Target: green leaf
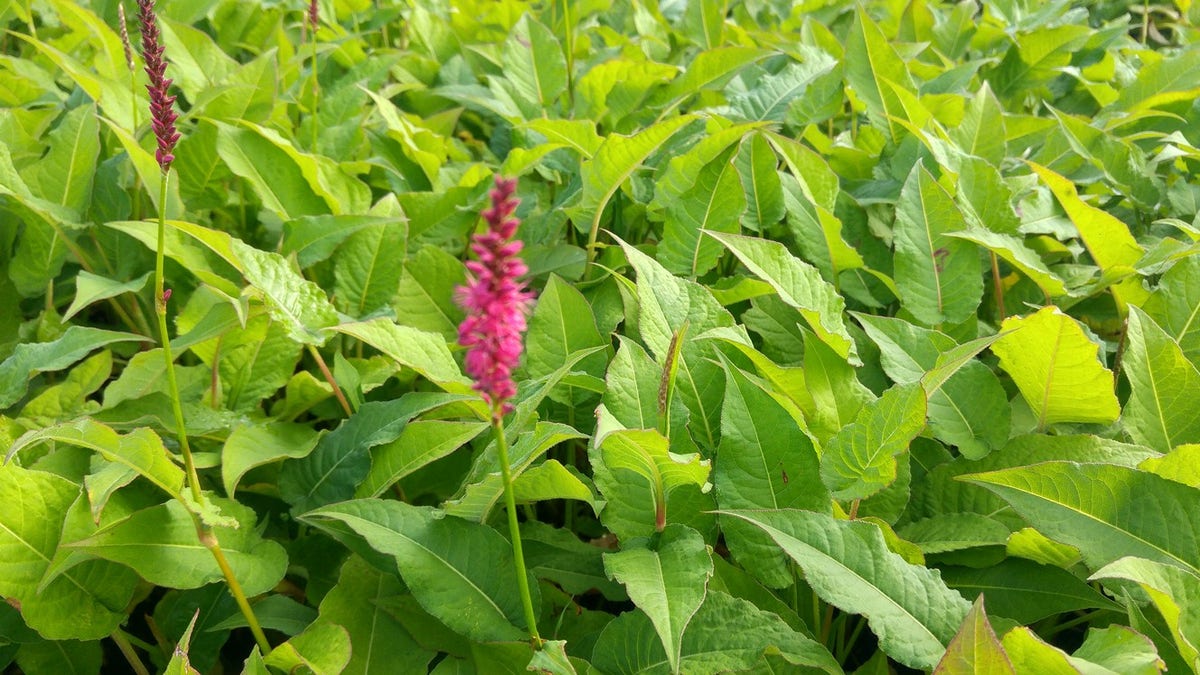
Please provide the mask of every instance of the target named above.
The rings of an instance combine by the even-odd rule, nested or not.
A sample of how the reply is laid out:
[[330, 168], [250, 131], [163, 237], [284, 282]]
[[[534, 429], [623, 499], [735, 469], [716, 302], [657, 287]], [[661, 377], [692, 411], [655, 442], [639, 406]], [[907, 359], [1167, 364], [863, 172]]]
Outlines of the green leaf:
[[596, 486], [607, 501], [600, 515], [604, 525], [621, 539], [650, 535], [658, 529], [658, 524], [671, 522], [695, 525], [694, 519], [712, 506], [709, 483], [710, 461], [700, 459], [699, 454], [678, 455], [669, 451], [667, 439], [654, 430], [622, 430], [610, 433], [596, 446], [589, 450]]
[[790, 107], [795, 102], [801, 100], [811, 84], [834, 71], [838, 64], [837, 60], [821, 50], [807, 50], [804, 62], [790, 62], [779, 71], [759, 78], [754, 87], [745, 92], [732, 96], [730, 102], [731, 118], [752, 121], [784, 122]]
[[386, 318], [378, 318], [367, 321], [347, 323], [334, 326], [333, 330], [355, 338], [372, 347], [404, 366], [409, 367], [436, 384], [449, 385], [465, 384], [467, 380], [462, 374], [450, 353], [445, 341], [441, 336], [396, 323]]
[[136, 576], [127, 569], [101, 561], [86, 562], [56, 579], [45, 581], [46, 573], [58, 550], [67, 513], [81, 496], [78, 486], [56, 475], [8, 464], [0, 467], [0, 500], [5, 504], [21, 506], [0, 511], [0, 595], [18, 602], [25, 623], [47, 639], [101, 639], [128, 618], [125, 611], [137, 584]]
[[280, 252], [285, 257], [296, 254], [300, 268], [305, 269], [323, 260], [328, 259], [347, 238], [368, 227], [385, 225], [398, 222], [394, 219], [374, 216], [343, 216], [321, 215], [319, 216], [305, 216], [284, 223], [283, 228], [284, 234]]
[[1200, 89], [1200, 53], [1188, 50], [1172, 58], [1151, 58], [1136, 71], [1136, 78], [1119, 89], [1119, 96], [1104, 111], [1131, 113], [1164, 106], [1174, 102], [1194, 100]]
[[879, 528], [869, 523], [837, 520], [829, 515], [803, 511], [779, 510], [775, 511], [721, 511], [722, 515], [740, 518], [763, 529], [803, 568], [807, 582], [823, 600], [847, 612], [865, 616], [885, 652], [898, 662], [913, 668], [932, 668], [942, 656], [970, 608], [966, 600], [945, 585], [936, 571], [904, 562], [898, 555], [889, 551]]
[[1177, 343], [1145, 313], [1133, 306], [1129, 312], [1126, 350], [1122, 363], [1123, 369], [1130, 382], [1132, 391], [1123, 413], [1124, 426], [1135, 441], [1165, 454], [1180, 445], [1200, 442], [1200, 400], [1192, 393], [1200, 390], [1200, 372], [1187, 359]]
[[964, 154], [979, 157], [998, 167], [1006, 155], [1003, 109], [985, 81], [969, 102], [962, 122], [948, 132], [950, 138]]
[[909, 443], [925, 428], [926, 408], [926, 395], [919, 384], [895, 385], [887, 391], [878, 400], [865, 406], [853, 423], [844, 428], [825, 444], [820, 464], [820, 476], [835, 498], [844, 500], [861, 499], [871, 496], [891, 484], [897, 477], [897, 456], [907, 451]]
[[521, 101], [529, 105], [529, 109], [539, 111], [534, 116], [544, 116], [566, 89], [568, 79], [567, 62], [557, 38], [551, 30], [527, 13], [516, 24], [509, 39], [504, 43], [501, 53], [501, 64], [505, 78]]
[[[830, 510], [829, 494], [820, 480], [818, 450], [797, 419], [756, 381], [752, 381], [744, 372], [722, 360], [728, 377], [722, 413], [722, 436], [713, 477], [718, 505], [721, 509], [792, 508], [823, 512]], [[787, 560], [770, 539], [757, 528], [735, 519], [726, 519], [722, 524], [727, 546], [737, 562], [769, 587], [784, 588], [794, 582]]]
[[234, 495], [241, 480], [251, 469], [282, 459], [304, 457], [312, 451], [318, 440], [318, 433], [306, 425], [283, 422], [274, 422], [266, 424], [241, 424], [231, 431], [222, 449], [221, 460], [222, 482], [226, 495]]
[[[778, 654], [784, 661], [782, 672], [805, 672], [812, 670], [839, 675], [843, 672], [834, 658], [823, 646], [793, 629], [775, 614], [764, 610], [745, 600], [717, 591], [710, 591], [684, 633], [681, 643], [679, 671], [695, 675], [712, 675], [735, 672], [764, 672], [756, 669], [766, 654]], [[593, 667], [615, 675], [665, 675], [671, 672], [669, 661], [650, 619], [643, 612], [627, 612], [609, 623], [598, 639], [592, 655]]]
[[1195, 489], [1137, 469], [1107, 464], [1079, 464], [1072, 462], [1050, 461], [1028, 466], [963, 476], [959, 479], [983, 486], [1003, 498], [1019, 513], [1050, 538], [1077, 547], [1090, 568], [1097, 569], [1123, 556], [1132, 555], [1200, 572], [1200, 533], [1173, 524], [1189, 522], [1200, 516], [1200, 505]]
[[981, 568], [959, 567], [942, 567], [942, 576], [947, 585], [969, 598], [986, 596], [991, 615], [1009, 618], [1024, 624], [1030, 624], [1056, 614], [1088, 609], [1107, 609], [1118, 610], [1119, 606], [1073, 574], [1060, 568], [1017, 558], [1008, 558], [995, 565]]
[[98, 453], [107, 460], [135, 471], [173, 497], [180, 495], [184, 484], [184, 472], [172, 460], [161, 439], [149, 428], [140, 428], [123, 436], [106, 426], [89, 418], [84, 418], [77, 421], [28, 432], [19, 438], [9, 449], [5, 458], [6, 462], [19, 452], [24, 449], [46, 441], [52, 441], [89, 449]]
[[67, 321], [86, 307], [99, 301], [115, 297], [127, 292], [137, 292], [144, 288], [152, 273], [148, 272], [133, 280], [126, 282], [121, 282], [93, 274], [85, 270], [81, 270], [76, 277], [76, 293], [70, 306], [63, 315], [62, 320]]
[[669, 119], [647, 128], [632, 136], [614, 134], [607, 136], [592, 158], [583, 162], [581, 167], [582, 191], [581, 202], [578, 208], [581, 214], [591, 214], [591, 232], [597, 232], [606, 206], [613, 196], [647, 158], [692, 120], [691, 116], [682, 116]]
[[923, 165], [918, 163], [906, 179], [896, 207], [896, 219], [894, 231], [895, 253], [895, 279], [903, 305], [922, 323], [932, 326], [961, 323], [975, 314], [983, 293], [982, 271], [978, 251], [970, 243], [948, 236], [952, 232], [966, 229], [966, 221], [952, 198]]
[[[451, 515], [482, 522], [486, 521], [491, 511], [503, 498], [505, 488], [498, 460], [498, 454], [493, 443], [486, 452], [478, 457], [467, 478], [459, 497], [445, 504], [446, 512]], [[510, 472], [517, 479], [552, 447], [569, 440], [585, 438], [583, 434], [568, 425], [548, 422], [537, 422], [532, 431], [518, 437], [509, 449]]]
[[26, 673], [58, 673], [74, 675], [95, 675], [100, 673], [104, 660], [104, 651], [100, 641], [81, 642], [60, 640], [28, 643], [21, 645], [16, 655], [16, 664]]
[[[959, 370], [928, 396], [928, 410], [930, 427], [935, 437], [957, 447], [962, 454], [976, 460], [1001, 446], [1008, 439], [1010, 410], [1008, 399], [998, 378], [982, 363], [964, 361]], [[880, 348], [882, 366], [890, 379], [901, 384], [923, 381], [938, 367], [940, 358], [958, 347], [952, 338], [940, 332], [919, 327], [899, 319], [855, 313], [867, 334]]]
[[720, 87], [745, 67], [768, 56], [771, 52], [753, 47], [739, 45], [717, 46], [700, 52], [683, 64], [685, 69], [664, 89], [662, 99], [670, 102], [669, 109], [706, 90]]
[[570, 469], [554, 459], [548, 459], [543, 462], [525, 471], [513, 481], [512, 489], [516, 502], [523, 504], [556, 499], [571, 499], [581, 501], [593, 506], [596, 500], [592, 490], [578, 471]]
[[1200, 578], [1196, 574], [1171, 565], [1134, 557], [1123, 557], [1103, 567], [1089, 578], [1093, 580], [1102, 580], [1114, 579], [1131, 581], [1139, 585], [1156, 607], [1166, 623], [1180, 653], [1189, 663], [1200, 664]]
[[1010, 534], [1009, 529], [1000, 522], [983, 515], [972, 513], [954, 513], [937, 515], [908, 523], [898, 530], [898, 534], [906, 540], [915, 543], [927, 555], [986, 546], [1004, 545]]
[[368, 226], [352, 234], [338, 249], [334, 264], [334, 295], [338, 309], [344, 313], [356, 318], [364, 318], [391, 304], [397, 293], [404, 267], [394, 261], [405, 257], [407, 229], [402, 223], [382, 223]]
[[407, 589], [394, 575], [373, 568], [361, 558], [353, 555], [342, 567], [337, 585], [326, 594], [320, 604], [320, 613], [317, 623], [344, 627], [349, 637], [350, 661], [341, 672], [345, 675], [377, 673], [394, 673], [398, 675], [425, 675], [434, 653], [421, 648], [399, 620], [387, 611], [386, 601], [406, 593]]
[[457, 329], [463, 317], [463, 310], [454, 302], [454, 289], [465, 282], [466, 272], [462, 262], [437, 246], [423, 246], [405, 261], [397, 295], [393, 305], [400, 323], [424, 331], [442, 334], [449, 343], [457, 339]]
[[1018, 627], [1007, 633], [1002, 640], [1002, 644], [1017, 673], [1038, 673], [1048, 675], [1078, 675], [1081, 671], [1072, 663], [1071, 658], [1064, 652], [1042, 641], [1030, 628]]
[[779, 160], [766, 136], [760, 133], [754, 134], [744, 140], [735, 162], [745, 195], [747, 207], [741, 219], [742, 224], [752, 231], [760, 232], [778, 223], [786, 214], [785, 202], [782, 185], [778, 169]]
[[[524, 367], [529, 378], [537, 378], [549, 375], [562, 366], [577, 351], [608, 345], [610, 341], [599, 334], [592, 309], [581, 292], [553, 273], [538, 299], [529, 321], [525, 347]], [[595, 353], [577, 364], [575, 369], [597, 377], [602, 374], [606, 360], [604, 353]], [[555, 399], [570, 404], [575, 402], [575, 396], [569, 395]]]
[[[1135, 266], [1144, 254], [1143, 249], [1133, 237], [1127, 225], [1113, 215], [1082, 201], [1074, 184], [1054, 171], [1034, 163], [1029, 164], [1033, 170], [1051, 190], [1077, 229], [1081, 240], [1102, 273], [1115, 272], [1121, 269]], [[1135, 275], [1120, 282], [1113, 287], [1113, 292], [1120, 308], [1124, 310], [1126, 304], [1143, 305], [1150, 293], [1144, 289], [1139, 278]]]
[[813, 401], [813, 410], [808, 415], [808, 425], [818, 440], [823, 444], [855, 420], [865, 406], [875, 399], [875, 395], [857, 379], [854, 368], [824, 343], [808, 332], [804, 334], [803, 372], [808, 393]]
[[671, 272], [693, 278], [705, 274], [716, 265], [721, 253], [721, 246], [702, 237], [705, 231], [736, 233], [739, 229], [739, 220], [746, 208], [738, 174], [733, 162], [734, 149], [730, 148], [702, 168], [692, 177], [693, 185], [677, 198], [666, 202], [666, 221], [662, 240], [658, 250], [658, 260]]
[[300, 217], [331, 213], [329, 206], [314, 190], [308, 182], [296, 161], [283, 150], [261, 135], [248, 129], [218, 123], [217, 152], [233, 173], [246, 180], [262, 202], [264, 208], [286, 221]]
[[632, 600], [651, 620], [667, 654], [673, 672], [678, 672], [682, 649], [681, 638], [688, 624], [705, 599], [707, 582], [713, 571], [712, 559], [702, 537], [696, 530], [674, 523], [662, 531], [653, 548], [628, 548], [604, 556], [605, 570], [610, 577], [624, 584]]
[[[151, 583], [172, 588], [196, 588], [225, 578], [210, 552], [199, 540], [193, 515], [176, 499], [163, 504], [146, 508], [100, 529], [90, 536], [66, 545], [69, 549], [127, 565]], [[219, 526], [212, 528], [232, 569], [248, 596], [258, 595], [273, 588], [282, 578], [287, 566], [287, 554], [277, 542], [263, 539], [254, 528], [255, 515], [251, 509], [227, 499], [212, 498], [223, 514], [237, 519], [237, 528]], [[60, 565], [51, 574], [63, 573]]]
[[261, 251], [233, 237], [230, 246], [248, 283], [261, 294], [269, 309], [272, 318], [283, 325], [292, 339], [302, 344], [321, 346], [328, 337], [324, 330], [338, 323], [336, 312], [322, 289], [314, 283], [303, 278], [292, 269], [280, 255], [270, 252]]
[[1200, 444], [1188, 444], [1179, 446], [1170, 452], [1162, 456], [1149, 458], [1138, 465], [1139, 469], [1151, 472], [1174, 481], [1200, 489], [1200, 448]]
[[1158, 287], [1141, 308], [1176, 341], [1189, 361], [1200, 369], [1200, 256], [1190, 256], [1178, 262], [1162, 276]]
[[420, 414], [441, 406], [467, 398], [459, 395], [428, 392], [413, 392], [394, 400], [364, 403], [354, 415], [344, 421], [333, 431], [321, 438], [312, 452], [303, 457], [286, 462], [281, 469], [278, 483], [280, 494], [292, 507], [292, 512], [298, 514], [322, 506], [351, 498], [370, 470], [371, 461], [370, 448], [397, 440], [409, 421]]
[[835, 288], [823, 280], [816, 268], [792, 256], [783, 244], [768, 240], [714, 232], [706, 233], [724, 244], [751, 272], [771, 285], [785, 303], [796, 309], [812, 328], [819, 338], [839, 355], [855, 365], [860, 363], [854, 342], [845, 325], [842, 315], [846, 304]]
[[977, 227], [969, 227], [965, 230], [958, 232], [947, 232], [946, 236], [972, 242], [988, 250], [1030, 278], [1050, 299], [1068, 294], [1065, 282], [1050, 270], [1034, 250], [1030, 248], [1020, 239], [1011, 235], [994, 232]]
[[[525, 636], [522, 605], [514, 582], [515, 568], [509, 543], [495, 531], [483, 525], [450, 516], [429, 507], [419, 507], [392, 500], [362, 499], [328, 506], [305, 514], [301, 520], [322, 529], [357, 551], [359, 537], [371, 548], [393, 560], [405, 582], [423, 608], [450, 628], [474, 641], [519, 640]], [[540, 600], [535, 596], [535, 609]]]
[[265, 665], [287, 672], [310, 672], [314, 675], [337, 675], [344, 672], [351, 659], [352, 646], [348, 631], [340, 625], [316, 622], [304, 632], [275, 647], [263, 661]]
[[371, 448], [371, 468], [354, 493], [355, 498], [380, 496], [395, 483], [423, 467], [450, 454], [490, 427], [488, 423], [482, 422], [467, 422], [432, 420], [418, 420], [406, 424], [396, 440]]
[[99, 125], [95, 105], [82, 105], [66, 113], [55, 129], [48, 134], [49, 151], [40, 160], [22, 171], [22, 175], [32, 194], [51, 203], [67, 207], [74, 213], [82, 214], [90, 203], [97, 159], [100, 153]]
[[69, 326], [61, 336], [50, 342], [33, 343], [27, 342], [18, 344], [7, 359], [0, 363], [0, 409], [8, 408], [21, 399], [27, 391], [29, 381], [36, 373], [57, 371], [67, 367], [82, 359], [94, 350], [114, 343], [142, 341], [145, 337], [134, 334], [80, 326]]
[[984, 599], [982, 595], [975, 601], [962, 626], [949, 645], [945, 654], [932, 672], [936, 675], [1017, 675], [988, 619], [984, 606]]
[[875, 126], [886, 129], [892, 141], [898, 141], [903, 132], [903, 126], [899, 121], [908, 119], [897, 90], [912, 92], [916, 90], [906, 65], [879, 27], [861, 8], [856, 14], [845, 39], [845, 80], [866, 105]]
[[1034, 412], [1040, 429], [1059, 422], [1088, 422], [1106, 424], [1115, 421], [1120, 414], [1119, 403], [1113, 391], [1113, 375], [1097, 358], [1099, 347], [1087, 337], [1077, 322], [1053, 306], [1048, 306], [1029, 316], [1006, 318], [1000, 327], [1004, 334], [992, 344], [992, 350], [999, 358], [999, 366], [1009, 374]]

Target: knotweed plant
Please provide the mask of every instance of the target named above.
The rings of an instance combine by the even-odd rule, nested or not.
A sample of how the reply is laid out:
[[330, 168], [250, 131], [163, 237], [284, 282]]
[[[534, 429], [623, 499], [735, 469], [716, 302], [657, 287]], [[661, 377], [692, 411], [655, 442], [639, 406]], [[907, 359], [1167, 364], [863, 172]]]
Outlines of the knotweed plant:
[[306, 21], [311, 49], [310, 54], [312, 81], [312, 101], [310, 111], [312, 126], [312, 150], [316, 153], [319, 135], [319, 126], [317, 116], [320, 94], [317, 73], [317, 33], [320, 22], [319, 0], [310, 0], [306, 16]]
[[[138, 0], [139, 14], [145, 70], [149, 78], [148, 85], [152, 126], [157, 145], [155, 157], [160, 169], [159, 204], [155, 272], [154, 299], [158, 326], [180, 449], [183, 459], [193, 508], [199, 508], [204, 500], [193, 456], [189, 444], [174, 363], [167, 320], [167, 306], [172, 292], [164, 287], [165, 209], [170, 168], [175, 158], [173, 153], [180, 136], [175, 124], [177, 117], [174, 107], [175, 97], [168, 93], [173, 80], [166, 78], [166, 62], [156, 16], [154, 0]], [[211, 526], [196, 515], [195, 519], [199, 540], [212, 554], [221, 571], [261, 650], [265, 653], [270, 651], [270, 646], [225, 555]]]
[[520, 221], [512, 216], [520, 201], [515, 196], [516, 183], [514, 179], [497, 178], [495, 188], [490, 192], [491, 206], [482, 213], [487, 229], [474, 236], [470, 249], [478, 259], [465, 263], [469, 271], [468, 284], [458, 289], [457, 300], [468, 314], [459, 327], [459, 343], [466, 348], [465, 369], [489, 408], [501, 467], [509, 526], [516, 567], [517, 581], [523, 604], [528, 628], [535, 647], [541, 644], [529, 589], [519, 530], [503, 421], [504, 414], [512, 410], [511, 401], [518, 391], [512, 374], [519, 363], [523, 347], [522, 341], [532, 297], [522, 279], [529, 269], [519, 255], [523, 245], [515, 236]]

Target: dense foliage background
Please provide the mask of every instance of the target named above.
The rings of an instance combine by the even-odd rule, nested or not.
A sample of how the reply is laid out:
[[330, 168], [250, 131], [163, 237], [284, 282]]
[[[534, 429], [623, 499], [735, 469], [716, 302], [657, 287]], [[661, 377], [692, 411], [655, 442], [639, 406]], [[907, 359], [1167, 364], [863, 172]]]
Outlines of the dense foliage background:
[[[0, 355], [0, 597], [0, 663], [23, 673], [173, 672], [574, 673], [1111, 673], [1200, 672], [1200, 208], [1199, 8], [1189, 2], [685, 1], [321, 0], [315, 33], [301, 1], [163, 0], [157, 8], [182, 136], [162, 194], [140, 55], [127, 62], [116, 1], [12, 0], [0, 15]], [[454, 296], [495, 175], [518, 177], [523, 255], [539, 297], [529, 320], [516, 409], [504, 422], [543, 650], [532, 650], [518, 592], [490, 414], [462, 373]], [[187, 491], [151, 291], [160, 212], [179, 395], [204, 492], [199, 502]], [[195, 524], [215, 532], [274, 649], [262, 653]]]

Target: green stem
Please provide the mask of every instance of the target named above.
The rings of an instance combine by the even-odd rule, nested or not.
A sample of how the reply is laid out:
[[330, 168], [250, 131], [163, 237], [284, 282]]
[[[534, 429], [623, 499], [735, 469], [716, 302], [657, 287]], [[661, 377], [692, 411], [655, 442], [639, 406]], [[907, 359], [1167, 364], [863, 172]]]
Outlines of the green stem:
[[504, 486], [505, 500], [511, 539], [515, 562], [518, 586], [522, 601], [527, 624], [533, 644], [539, 650], [543, 642], [538, 633], [523, 553], [514, 494], [512, 484], [512, 478], [501, 412], [497, 408], [492, 415], [492, 425], [495, 433]]
[[311, 56], [312, 88], [312, 102], [310, 112], [312, 124], [312, 151], [315, 155], [318, 151], [319, 122], [318, 124], [319, 84], [317, 66], [317, 27], [312, 25], [311, 36]]
[[[169, 173], [165, 172], [161, 174], [155, 269], [155, 307], [167, 378], [176, 426], [176, 432], [184, 462], [187, 482], [193, 500], [197, 506], [202, 503], [202, 494], [198, 475], [189, 444], [174, 365], [167, 321], [167, 303], [164, 294], [165, 209]], [[233, 571], [221, 550], [216, 533], [193, 512], [193, 517], [201, 543], [210, 551], [224, 575], [228, 587], [243, 614], [260, 650], [265, 654], [272, 650], [257, 620]]]
[[136, 675], [149, 675], [149, 672], [139, 657], [124, 633], [118, 628], [108, 635], [117, 646]]
[[1006, 318], [1006, 312], [1002, 279], [1000, 275], [998, 259], [995, 253], [991, 253], [991, 261], [994, 295], [1000, 322]]

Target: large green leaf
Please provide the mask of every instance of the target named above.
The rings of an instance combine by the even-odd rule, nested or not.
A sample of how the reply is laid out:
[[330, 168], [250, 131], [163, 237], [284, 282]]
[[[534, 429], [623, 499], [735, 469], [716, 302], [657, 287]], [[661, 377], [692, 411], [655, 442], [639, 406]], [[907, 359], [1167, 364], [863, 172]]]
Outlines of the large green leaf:
[[1124, 426], [1135, 441], [1164, 453], [1184, 444], [1200, 442], [1200, 399], [1195, 394], [1200, 388], [1200, 372], [1187, 359], [1177, 343], [1147, 315], [1136, 307], [1132, 307], [1129, 314], [1126, 350], [1122, 363], [1123, 369], [1131, 384], [1132, 391], [1123, 413]]
[[984, 487], [999, 495], [1040, 531], [1051, 538], [1078, 548], [1089, 567], [1097, 569], [1121, 557], [1131, 555], [1200, 572], [1200, 532], [1176, 524], [1194, 522], [1200, 515], [1200, 500], [1195, 489], [1152, 474], [1123, 466], [1051, 461], [1022, 467], [968, 475], [960, 478]]
[[366, 476], [355, 491], [354, 497], [378, 497], [398, 481], [427, 465], [457, 450], [490, 426], [484, 422], [429, 420], [417, 420], [405, 425], [399, 436], [393, 441], [371, 448], [371, 466]]
[[734, 148], [730, 148], [703, 167], [692, 178], [693, 186], [678, 197], [667, 201], [663, 239], [658, 250], [658, 259], [670, 272], [693, 278], [705, 274], [716, 265], [722, 251], [721, 246], [703, 237], [705, 231], [736, 233], [739, 229], [739, 220], [746, 208], [746, 201], [740, 189], [740, 179], [733, 161]]
[[[531, 378], [546, 377], [562, 366], [576, 351], [609, 345], [609, 340], [601, 336], [596, 324], [593, 311], [582, 293], [556, 275], [552, 275], [539, 296], [528, 326], [524, 364], [526, 372]], [[602, 374], [606, 360], [604, 353], [594, 353], [574, 366], [577, 370], [598, 377]], [[578, 395], [555, 395], [561, 392], [552, 392], [550, 396], [569, 404], [575, 403]]]
[[449, 403], [465, 400], [464, 396], [427, 392], [412, 392], [396, 400], [364, 403], [353, 416], [345, 420], [338, 428], [321, 438], [312, 452], [303, 457], [286, 462], [281, 470], [278, 483], [280, 495], [291, 504], [294, 513], [302, 513], [318, 507], [351, 498], [370, 470], [371, 460], [370, 449], [398, 438], [409, 421], [420, 414]]
[[785, 200], [778, 167], [779, 160], [765, 134], [755, 133], [743, 141], [735, 162], [746, 198], [747, 207], [741, 219], [742, 224], [752, 231], [761, 232], [779, 222], [786, 213]]
[[160, 438], [148, 428], [141, 428], [122, 436], [109, 427], [87, 417], [76, 421], [29, 432], [18, 438], [7, 451], [6, 462], [23, 449], [48, 441], [52, 441], [94, 450], [107, 460], [137, 472], [173, 497], [179, 497], [184, 484], [184, 472], [172, 460]]
[[666, 652], [673, 672], [678, 672], [682, 649], [681, 638], [689, 623], [704, 600], [708, 578], [713, 574], [713, 563], [702, 536], [694, 530], [683, 525], [673, 524], [664, 529], [650, 548], [629, 547], [604, 556], [605, 569], [609, 576], [625, 585], [631, 599], [651, 620]]
[[[143, 509], [98, 530], [90, 536], [66, 545], [68, 549], [127, 565], [151, 583], [172, 588], [196, 588], [225, 578], [212, 554], [198, 539], [195, 518], [179, 500]], [[250, 508], [227, 499], [213, 499], [224, 515], [237, 519], [237, 527], [212, 527], [230, 567], [248, 596], [258, 595], [273, 588], [282, 578], [287, 566], [287, 556], [282, 546], [274, 541], [263, 539], [255, 528], [255, 514]], [[61, 564], [51, 572], [56, 575], [64, 572]]]
[[1089, 339], [1077, 322], [1053, 306], [1048, 306], [1029, 316], [1006, 318], [1000, 327], [1005, 334], [993, 343], [992, 350], [1000, 358], [1000, 367], [1010, 375], [1035, 414], [1039, 427], [1062, 422], [1091, 422], [1105, 424], [1115, 421], [1120, 414], [1120, 407], [1113, 389], [1113, 374], [1096, 358], [1100, 347]]
[[908, 563], [889, 550], [878, 527], [870, 523], [838, 520], [831, 515], [785, 509], [774, 511], [721, 511], [724, 516], [740, 518], [766, 531], [785, 552], [803, 568], [806, 581], [825, 601], [847, 612], [865, 616], [884, 651], [898, 662], [914, 668], [931, 668], [938, 662], [970, 609], [969, 603], [943, 583], [937, 571]]
[[397, 293], [404, 267], [395, 261], [405, 257], [407, 229], [403, 224], [394, 223], [371, 224], [353, 234], [337, 249], [334, 268], [334, 296], [339, 310], [355, 318], [364, 318], [391, 304]]
[[0, 409], [10, 407], [25, 395], [31, 377], [40, 372], [53, 372], [67, 367], [82, 359], [94, 350], [114, 343], [140, 341], [146, 338], [134, 334], [80, 326], [70, 326], [58, 339], [39, 343], [25, 342], [16, 346], [9, 357], [0, 363]]
[[[694, 675], [714, 675], [733, 672], [773, 672], [760, 669], [766, 653], [778, 654], [783, 660], [783, 672], [821, 672], [839, 674], [843, 672], [834, 658], [823, 646], [791, 628], [777, 615], [756, 606], [750, 602], [718, 591], [710, 591], [684, 633], [681, 643], [679, 671]], [[609, 623], [597, 640], [592, 659], [593, 666], [613, 675], [665, 675], [671, 672], [670, 663], [650, 619], [642, 612], [628, 612]]]
[[90, 204], [97, 159], [100, 153], [99, 125], [95, 105], [81, 105], [65, 115], [55, 129], [48, 134], [49, 150], [38, 162], [21, 172], [32, 193], [48, 202], [69, 208], [73, 213], [82, 214]]
[[217, 150], [222, 159], [233, 173], [246, 180], [257, 195], [265, 208], [286, 221], [302, 216], [311, 216], [331, 213], [329, 206], [314, 190], [306, 179], [302, 170], [295, 160], [269, 140], [249, 129], [218, 124]]
[[[722, 413], [722, 437], [713, 478], [718, 506], [723, 509], [792, 508], [828, 512], [830, 507], [828, 492], [820, 480], [818, 450], [797, 419], [758, 383], [726, 361], [727, 384]], [[768, 586], [778, 588], [786, 587], [794, 581], [786, 559], [770, 539], [758, 529], [737, 519], [726, 519], [722, 523], [727, 545], [736, 560]]]
[[[361, 499], [332, 505], [302, 515], [302, 520], [327, 532], [371, 560], [381, 553], [391, 560], [422, 607], [447, 626], [467, 637], [478, 641], [519, 640], [525, 636], [523, 611], [515, 580], [515, 568], [509, 543], [495, 531], [483, 525], [450, 516], [429, 507], [419, 507], [392, 500]], [[540, 599], [535, 595], [535, 608]]]
[[822, 279], [818, 270], [790, 254], [783, 244], [769, 240], [714, 232], [706, 233], [724, 244], [751, 272], [771, 285], [785, 303], [796, 309], [812, 328], [819, 338], [833, 349], [836, 353], [854, 364], [859, 362], [855, 344], [845, 325], [843, 317], [845, 302], [832, 286]]
[[975, 596], [986, 597], [991, 615], [1009, 618], [1025, 624], [1031, 624], [1052, 615], [1092, 608], [1119, 609], [1117, 605], [1074, 574], [1063, 569], [1016, 558], [1008, 558], [998, 564], [982, 568], [958, 567], [942, 567], [942, 576], [947, 584], [969, 598]]
[[80, 497], [80, 487], [57, 475], [8, 464], [0, 467], [0, 500], [11, 506], [0, 511], [0, 594], [17, 602], [25, 623], [48, 639], [98, 639], [104, 637], [127, 618], [125, 611], [137, 584], [136, 576], [120, 566], [100, 561], [86, 562], [56, 579], [45, 582], [44, 577], [58, 549], [67, 513]]
[[907, 451], [909, 444], [926, 426], [926, 395], [920, 384], [894, 385], [876, 401], [865, 406], [853, 423], [845, 427], [826, 443], [820, 462], [820, 476], [835, 498], [846, 500], [867, 498], [890, 485], [897, 479], [897, 456]]
[[888, 41], [879, 25], [872, 20], [863, 8], [856, 12], [845, 39], [846, 63], [845, 80], [865, 104], [875, 124], [886, 130], [893, 141], [898, 141], [903, 132], [902, 121], [908, 120], [899, 91], [916, 92], [915, 87], [907, 67], [895, 49]]
[[274, 422], [269, 424], [251, 423], [239, 425], [231, 431], [222, 449], [221, 458], [222, 483], [227, 495], [234, 495], [240, 481], [245, 474], [256, 467], [287, 458], [297, 458], [309, 454], [317, 444], [319, 433], [306, 425], [283, 422]]
[[912, 170], [903, 187], [896, 208], [896, 221], [894, 231], [895, 253], [895, 279], [903, 305], [921, 322], [930, 326], [961, 323], [974, 314], [982, 298], [982, 271], [977, 250], [970, 243], [947, 235], [966, 228], [966, 221], [952, 198], [923, 165], [919, 163]]
[[362, 341], [404, 366], [411, 368], [431, 381], [442, 386], [464, 384], [466, 380], [450, 353], [445, 340], [439, 335], [396, 323], [388, 318], [376, 318], [368, 321], [345, 323], [335, 326], [334, 330]]
[[320, 613], [317, 623], [326, 623], [343, 627], [348, 634], [351, 648], [349, 662], [341, 672], [347, 675], [379, 673], [394, 673], [398, 675], [425, 675], [428, 671], [428, 663], [435, 654], [420, 647], [401, 622], [388, 611], [386, 602], [406, 593], [404, 585], [393, 574], [373, 568], [360, 557], [353, 556], [342, 565], [337, 585], [326, 594], [320, 604]]
[[519, 99], [529, 109], [537, 112], [529, 117], [544, 116], [545, 111], [551, 108], [566, 89], [568, 79], [567, 62], [557, 38], [551, 30], [527, 13], [514, 25], [512, 34], [505, 43], [501, 55], [501, 61], [505, 78]]

